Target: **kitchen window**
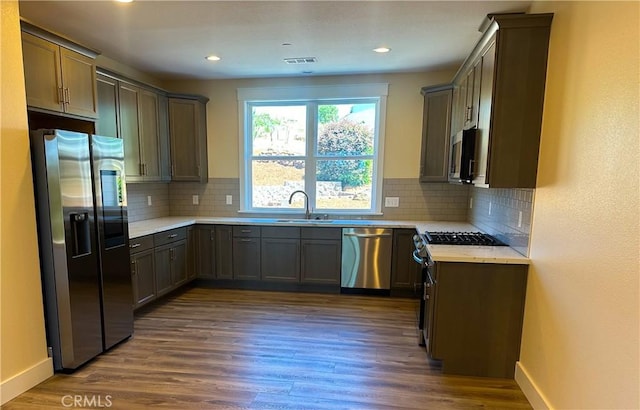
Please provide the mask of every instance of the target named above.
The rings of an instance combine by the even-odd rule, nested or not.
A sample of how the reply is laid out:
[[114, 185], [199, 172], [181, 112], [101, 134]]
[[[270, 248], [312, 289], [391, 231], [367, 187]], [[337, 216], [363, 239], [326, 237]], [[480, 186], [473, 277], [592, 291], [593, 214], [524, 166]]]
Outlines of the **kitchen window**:
[[241, 118], [241, 211], [256, 213], [286, 213], [305, 211], [305, 195], [295, 195], [289, 204], [290, 195], [297, 190], [303, 190], [308, 194], [310, 207], [315, 214], [371, 214], [380, 213], [384, 127], [387, 84], [365, 84], [361, 85], [263, 89], [238, 89]]

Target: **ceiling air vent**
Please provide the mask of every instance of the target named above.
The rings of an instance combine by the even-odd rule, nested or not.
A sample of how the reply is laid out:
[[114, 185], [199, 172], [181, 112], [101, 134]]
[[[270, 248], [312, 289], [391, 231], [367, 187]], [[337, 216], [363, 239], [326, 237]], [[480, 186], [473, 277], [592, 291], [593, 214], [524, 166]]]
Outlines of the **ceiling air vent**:
[[296, 58], [286, 58], [284, 59], [285, 63], [290, 64], [305, 64], [314, 63], [318, 60], [314, 57], [298, 57]]

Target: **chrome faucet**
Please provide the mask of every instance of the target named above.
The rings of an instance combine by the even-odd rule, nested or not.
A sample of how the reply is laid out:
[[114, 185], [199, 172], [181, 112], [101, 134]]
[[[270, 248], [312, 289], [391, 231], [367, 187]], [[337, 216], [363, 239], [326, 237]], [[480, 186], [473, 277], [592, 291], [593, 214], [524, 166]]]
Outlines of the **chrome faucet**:
[[293, 197], [296, 193], [300, 193], [304, 195], [305, 197], [305, 209], [306, 207], [305, 214], [305, 219], [309, 219], [311, 218], [311, 214], [309, 204], [309, 198], [306, 192], [302, 190], [295, 190], [290, 196], [289, 200], [289, 204], [293, 203], [292, 202]]

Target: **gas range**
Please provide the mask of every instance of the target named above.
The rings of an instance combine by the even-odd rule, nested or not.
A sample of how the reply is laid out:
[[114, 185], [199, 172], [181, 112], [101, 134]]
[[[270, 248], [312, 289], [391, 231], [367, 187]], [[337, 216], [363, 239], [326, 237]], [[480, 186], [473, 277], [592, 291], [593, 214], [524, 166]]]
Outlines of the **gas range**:
[[424, 233], [424, 237], [427, 243], [431, 245], [465, 245], [488, 246], [507, 246], [505, 244], [488, 234], [480, 232], [452, 232], [428, 231]]
[[427, 249], [427, 245], [464, 245], [468, 246], [472, 245], [479, 246], [508, 246], [494, 237], [488, 234], [480, 232], [453, 232], [431, 231], [426, 231], [423, 233], [414, 235], [413, 239], [415, 250], [412, 257], [419, 263], [423, 262], [430, 263], [430, 257]]

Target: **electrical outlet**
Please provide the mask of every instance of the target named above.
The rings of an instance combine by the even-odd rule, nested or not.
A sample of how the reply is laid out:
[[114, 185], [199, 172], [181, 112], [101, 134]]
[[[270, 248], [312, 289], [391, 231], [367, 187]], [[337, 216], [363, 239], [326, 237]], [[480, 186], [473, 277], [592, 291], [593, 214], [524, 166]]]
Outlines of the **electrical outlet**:
[[492, 210], [492, 203], [490, 200], [488, 210], [488, 214], [490, 217]]
[[521, 228], [522, 226], [522, 211], [519, 211], [518, 224], [517, 223], [518, 228]]
[[233, 201], [233, 199], [232, 195], [226, 195], [226, 205], [232, 205]]
[[147, 200], [148, 206], [152, 206], [152, 198], [149, 194], [149, 196], [147, 196]]
[[194, 205], [198, 205], [199, 203], [199, 195], [192, 195], [192, 204]]
[[385, 197], [385, 207], [399, 207], [399, 197]]

